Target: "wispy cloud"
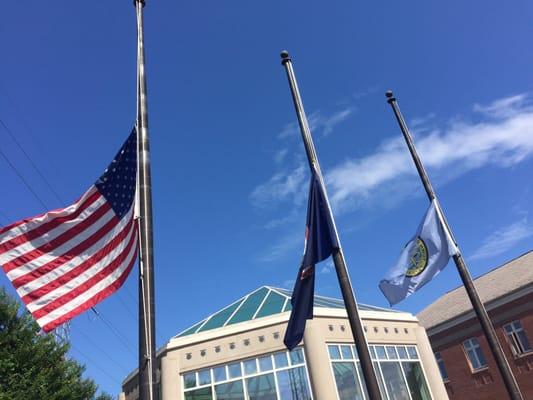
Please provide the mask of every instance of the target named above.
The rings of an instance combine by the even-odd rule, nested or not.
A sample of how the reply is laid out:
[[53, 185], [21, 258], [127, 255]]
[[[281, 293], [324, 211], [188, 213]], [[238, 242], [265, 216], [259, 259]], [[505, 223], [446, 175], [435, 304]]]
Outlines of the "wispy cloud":
[[296, 168], [277, 173], [266, 182], [257, 186], [249, 196], [254, 206], [262, 208], [268, 207], [274, 203], [289, 201], [295, 204], [300, 204], [305, 198], [304, 182], [307, 176], [304, 164], [300, 163]]
[[298, 247], [302, 248], [304, 241], [303, 236], [303, 232], [299, 232], [293, 230], [288, 234], [284, 235], [273, 245], [265, 250], [258, 258], [258, 261], [265, 262], [270, 262], [277, 261], [291, 251], [297, 251]]
[[[478, 106], [474, 108], [484, 116], [490, 112], [491, 118], [478, 122], [452, 122], [446, 130], [434, 130], [425, 135], [419, 135], [416, 139], [417, 149], [427, 168], [432, 169], [436, 178], [447, 179], [455, 178], [470, 170], [491, 164], [506, 167], [515, 165], [533, 154], [533, 109], [526, 104], [526, 94], [498, 100], [486, 107]], [[335, 167], [326, 177], [334, 207], [340, 210], [350, 209], [369, 201], [371, 196], [386, 193], [389, 200], [393, 197], [398, 198], [408, 195], [411, 190], [416, 172], [402, 138], [398, 137], [383, 143], [371, 154], [364, 157], [348, 160]]]
[[[352, 106], [348, 106], [329, 114], [325, 114], [321, 111], [316, 111], [308, 115], [307, 120], [311, 131], [316, 134], [320, 134], [326, 136], [332, 133], [335, 127], [350, 117], [356, 109]], [[283, 139], [296, 136], [300, 133], [298, 122], [291, 122], [284, 126], [278, 135], [278, 138]]]
[[320, 274], [329, 274], [334, 271], [334, 265], [332, 261], [330, 260], [327, 261], [327, 262], [323, 264], [321, 269], [320, 270]]
[[533, 236], [533, 226], [529, 224], [526, 218], [524, 218], [491, 234], [485, 239], [481, 247], [478, 248], [471, 257], [471, 260], [488, 258], [496, 256], [503, 253], [512, 248], [522, 240]]

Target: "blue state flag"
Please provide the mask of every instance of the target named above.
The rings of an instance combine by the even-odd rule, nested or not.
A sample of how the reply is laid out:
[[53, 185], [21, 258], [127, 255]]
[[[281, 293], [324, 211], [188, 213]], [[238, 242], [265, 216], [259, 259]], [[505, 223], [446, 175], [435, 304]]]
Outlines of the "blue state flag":
[[314, 285], [315, 281], [315, 264], [329, 257], [335, 249], [339, 247], [334, 226], [321, 182], [316, 171], [312, 172], [309, 194], [303, 259], [297, 275], [291, 299], [292, 309], [284, 339], [286, 347], [291, 350], [299, 344], [303, 337], [306, 321], [313, 318]]
[[440, 209], [437, 201], [433, 200], [424, 217], [414, 237], [409, 241], [396, 264], [379, 283], [379, 287], [391, 305], [396, 304], [407, 297], [427, 283], [443, 269], [448, 265], [450, 257], [456, 254], [458, 250], [447, 229], [443, 224]]

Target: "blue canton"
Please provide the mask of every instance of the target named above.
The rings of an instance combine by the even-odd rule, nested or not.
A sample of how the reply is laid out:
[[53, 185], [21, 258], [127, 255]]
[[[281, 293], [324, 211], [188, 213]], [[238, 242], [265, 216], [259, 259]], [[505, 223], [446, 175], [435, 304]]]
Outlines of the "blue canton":
[[121, 219], [128, 211], [135, 200], [135, 196], [137, 172], [137, 135], [135, 127], [128, 138], [101, 177], [96, 181], [95, 185], [111, 206], [118, 218]]

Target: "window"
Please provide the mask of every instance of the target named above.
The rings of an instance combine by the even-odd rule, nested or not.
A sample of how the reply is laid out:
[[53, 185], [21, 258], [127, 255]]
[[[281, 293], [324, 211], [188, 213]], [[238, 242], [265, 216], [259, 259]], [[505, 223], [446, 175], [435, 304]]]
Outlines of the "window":
[[477, 370], [486, 367], [487, 365], [486, 361], [478, 341], [477, 338], [472, 338], [463, 342], [463, 347], [470, 363], [472, 370]]
[[512, 350], [514, 355], [519, 355], [527, 353], [532, 351], [529, 341], [523, 328], [521, 323], [518, 320], [511, 323], [507, 324], [503, 327]]
[[297, 348], [291, 352], [284, 351], [253, 358], [205, 369], [185, 373], [182, 378], [184, 385], [184, 400], [312, 400], [304, 354], [301, 348]]
[[445, 382], [449, 380], [448, 377], [448, 375], [445, 366], [444, 361], [441, 356], [440, 352], [436, 352], [435, 355], [435, 356], [438, 366], [442, 378]]
[[[415, 346], [371, 345], [370, 350], [373, 359], [373, 363], [383, 400], [432, 400], [425, 378], [421, 363]], [[355, 351], [355, 347], [351, 345], [351, 353], [348, 346], [337, 344], [329, 344], [328, 349], [339, 400], [365, 400], [369, 398], [363, 378], [360, 362]]]

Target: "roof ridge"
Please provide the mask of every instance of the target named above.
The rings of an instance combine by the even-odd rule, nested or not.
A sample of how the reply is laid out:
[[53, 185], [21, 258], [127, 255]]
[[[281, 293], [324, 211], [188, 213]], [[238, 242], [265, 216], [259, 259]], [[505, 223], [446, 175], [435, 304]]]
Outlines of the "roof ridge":
[[[532, 252], [533, 252], [533, 248], [515, 257], [492, 268], [473, 278], [472, 279], [474, 282], [479, 279], [482, 278], [487, 275], [523, 257]], [[443, 296], [444, 296], [455, 291], [459, 289], [464, 288], [464, 284], [461, 284], [456, 287], [446, 292]]]

